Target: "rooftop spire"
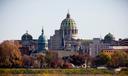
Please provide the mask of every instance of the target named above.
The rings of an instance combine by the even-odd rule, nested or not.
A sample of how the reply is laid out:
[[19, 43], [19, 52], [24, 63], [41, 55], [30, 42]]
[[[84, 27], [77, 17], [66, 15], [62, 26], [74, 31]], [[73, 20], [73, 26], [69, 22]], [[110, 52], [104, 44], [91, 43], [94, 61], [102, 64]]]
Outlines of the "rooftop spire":
[[65, 18], [70, 18], [69, 9], [68, 10], [67, 17]]
[[44, 34], [44, 30], [42, 26], [42, 34]]

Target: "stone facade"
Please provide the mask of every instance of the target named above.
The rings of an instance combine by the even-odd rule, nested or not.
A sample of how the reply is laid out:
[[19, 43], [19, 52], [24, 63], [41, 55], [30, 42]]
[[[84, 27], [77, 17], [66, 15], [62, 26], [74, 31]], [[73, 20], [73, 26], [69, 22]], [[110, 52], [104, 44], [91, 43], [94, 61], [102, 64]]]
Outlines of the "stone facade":
[[100, 53], [103, 49], [109, 49], [110, 44], [106, 43], [103, 43], [100, 38], [93, 38], [92, 43], [89, 44], [89, 52], [90, 56], [94, 57]]

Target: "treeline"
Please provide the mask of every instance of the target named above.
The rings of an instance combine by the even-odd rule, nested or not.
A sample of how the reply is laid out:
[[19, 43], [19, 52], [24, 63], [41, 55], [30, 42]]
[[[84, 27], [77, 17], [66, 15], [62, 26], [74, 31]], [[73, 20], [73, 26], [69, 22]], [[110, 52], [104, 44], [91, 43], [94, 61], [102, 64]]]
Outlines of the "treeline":
[[61, 58], [58, 58], [58, 53], [52, 51], [48, 51], [43, 54], [44, 53], [35, 54], [35, 56], [28, 55], [24, 54], [21, 53], [19, 49], [20, 45], [17, 43], [12, 42], [14, 41], [4, 41], [4, 42], [0, 44], [0, 68], [73, 68], [75, 66], [80, 66], [86, 62], [84, 61], [88, 59], [88, 55], [87, 54], [83, 55], [74, 55]]
[[116, 51], [111, 55], [106, 55], [105, 53], [101, 53], [94, 58], [92, 62], [92, 66], [94, 67], [101, 66], [105, 66], [109, 68], [113, 68], [124, 67], [128, 67], [128, 54], [126, 52], [122, 51]]
[[22, 54], [19, 49], [20, 45], [17, 43], [15, 43], [11, 41], [4, 41], [4, 42], [0, 44], [0, 68], [82, 68], [86, 67], [85, 68], [89, 66], [92, 67], [105, 66], [110, 68], [123, 67], [128, 67], [128, 55], [127, 53], [122, 51], [118, 51], [114, 52], [115, 53], [110, 56], [105, 54], [106, 53], [101, 53], [94, 58], [91, 57], [87, 54], [79, 53], [75, 55], [67, 56], [66, 56], [62, 58], [58, 58], [58, 54], [57, 53], [52, 51], [48, 51], [43, 54], [44, 53], [39, 54], [35, 54], [35, 56], [34, 57], [30, 55], [31, 56], [24, 54]]

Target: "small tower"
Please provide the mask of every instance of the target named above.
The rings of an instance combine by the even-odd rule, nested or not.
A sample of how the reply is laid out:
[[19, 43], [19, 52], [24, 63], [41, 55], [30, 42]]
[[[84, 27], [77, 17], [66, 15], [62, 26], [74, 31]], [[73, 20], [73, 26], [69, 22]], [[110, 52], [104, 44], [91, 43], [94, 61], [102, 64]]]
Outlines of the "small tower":
[[47, 41], [44, 35], [44, 31], [42, 27], [42, 34], [39, 36], [38, 41], [38, 52], [42, 52], [47, 50]]

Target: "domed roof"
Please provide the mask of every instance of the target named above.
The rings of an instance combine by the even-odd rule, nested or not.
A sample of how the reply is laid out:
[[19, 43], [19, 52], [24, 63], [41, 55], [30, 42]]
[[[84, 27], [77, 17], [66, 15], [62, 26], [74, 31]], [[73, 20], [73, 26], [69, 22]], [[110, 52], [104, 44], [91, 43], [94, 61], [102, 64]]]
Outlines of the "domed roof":
[[76, 29], [76, 27], [77, 29], [76, 24], [74, 20], [70, 18], [70, 14], [68, 12], [67, 15], [66, 19], [63, 20], [61, 24], [61, 27], [59, 28], [64, 29]]
[[113, 35], [110, 33], [109, 33], [103, 38], [105, 39], [109, 39], [114, 40], [115, 39]]
[[114, 36], [110, 33], [108, 33], [104, 38], [104, 43], [112, 43], [113, 41], [114, 40], [115, 40]]
[[38, 43], [46, 43], [47, 41], [45, 35], [44, 37], [44, 32], [42, 28], [42, 33], [39, 37], [38, 39]]
[[26, 32], [22, 37], [21, 39], [24, 40], [32, 40], [33, 38], [30, 34], [29, 35], [27, 30]]

